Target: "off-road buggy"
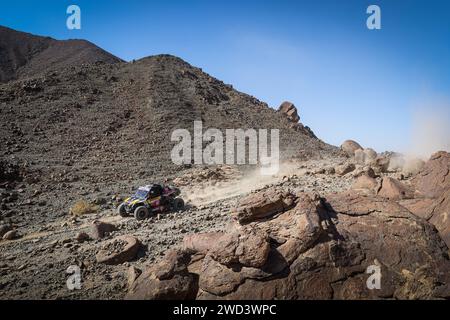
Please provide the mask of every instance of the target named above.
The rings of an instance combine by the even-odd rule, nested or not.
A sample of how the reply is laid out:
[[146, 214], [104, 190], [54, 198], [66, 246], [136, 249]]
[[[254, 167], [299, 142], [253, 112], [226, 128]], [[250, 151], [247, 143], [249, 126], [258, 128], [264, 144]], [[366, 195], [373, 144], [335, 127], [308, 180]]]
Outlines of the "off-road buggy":
[[163, 186], [158, 184], [146, 185], [148, 186], [139, 187], [135, 194], [127, 199], [117, 207], [117, 213], [123, 217], [133, 214], [137, 220], [142, 220], [150, 217], [154, 214], [171, 211], [181, 211], [184, 207], [184, 202], [182, 198], [178, 197], [181, 193], [178, 188], [171, 186]]

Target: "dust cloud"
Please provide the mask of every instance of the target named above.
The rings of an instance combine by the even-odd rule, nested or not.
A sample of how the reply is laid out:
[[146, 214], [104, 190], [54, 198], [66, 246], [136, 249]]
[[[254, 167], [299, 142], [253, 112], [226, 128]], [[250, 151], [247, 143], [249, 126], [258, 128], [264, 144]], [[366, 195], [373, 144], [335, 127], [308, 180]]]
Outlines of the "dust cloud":
[[243, 195], [262, 188], [268, 185], [282, 181], [283, 177], [298, 173], [298, 163], [290, 161], [288, 162], [280, 163], [280, 171], [275, 175], [261, 175], [259, 167], [247, 172], [237, 179], [230, 181], [218, 182], [214, 185], [210, 184], [211, 185], [194, 186], [186, 190], [186, 200], [191, 204], [195, 206], [207, 205], [209, 203], [231, 198], [237, 196]]

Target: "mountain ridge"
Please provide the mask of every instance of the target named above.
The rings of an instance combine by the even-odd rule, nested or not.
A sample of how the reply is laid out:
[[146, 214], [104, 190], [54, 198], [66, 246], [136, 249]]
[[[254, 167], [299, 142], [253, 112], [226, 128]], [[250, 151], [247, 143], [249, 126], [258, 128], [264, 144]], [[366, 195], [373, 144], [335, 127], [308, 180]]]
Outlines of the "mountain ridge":
[[32, 77], [44, 72], [60, 70], [69, 65], [80, 65], [84, 63], [94, 63], [98, 62], [115, 63], [123, 61], [88, 41], [79, 39], [57, 40], [49, 37], [37, 36], [29, 33], [18, 31], [0, 25], [0, 82], [6, 82], [17, 79], [28, 77]]

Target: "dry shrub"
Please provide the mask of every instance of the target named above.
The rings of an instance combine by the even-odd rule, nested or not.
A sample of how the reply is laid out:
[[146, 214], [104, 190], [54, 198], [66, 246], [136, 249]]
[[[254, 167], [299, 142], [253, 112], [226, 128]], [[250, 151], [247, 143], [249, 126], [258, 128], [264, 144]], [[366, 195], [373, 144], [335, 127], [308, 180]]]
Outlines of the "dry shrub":
[[88, 202], [84, 200], [78, 200], [70, 210], [70, 214], [77, 216], [88, 214], [95, 213], [99, 210], [99, 207], [96, 205]]

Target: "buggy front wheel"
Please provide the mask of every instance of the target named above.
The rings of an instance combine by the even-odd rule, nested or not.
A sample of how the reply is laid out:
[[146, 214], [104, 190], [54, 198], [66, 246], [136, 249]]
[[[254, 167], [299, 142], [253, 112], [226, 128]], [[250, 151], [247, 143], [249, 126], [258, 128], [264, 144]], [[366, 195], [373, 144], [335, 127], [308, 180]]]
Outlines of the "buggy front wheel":
[[137, 207], [134, 212], [134, 216], [136, 219], [137, 220], [143, 220], [148, 218], [149, 216], [149, 211], [146, 207], [142, 206], [138, 207]]

